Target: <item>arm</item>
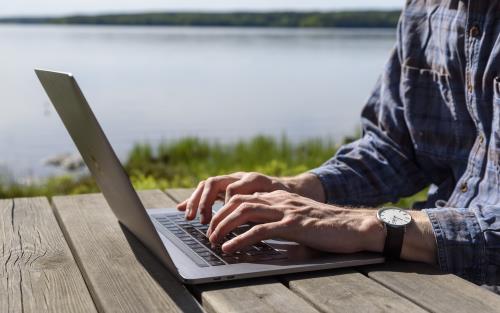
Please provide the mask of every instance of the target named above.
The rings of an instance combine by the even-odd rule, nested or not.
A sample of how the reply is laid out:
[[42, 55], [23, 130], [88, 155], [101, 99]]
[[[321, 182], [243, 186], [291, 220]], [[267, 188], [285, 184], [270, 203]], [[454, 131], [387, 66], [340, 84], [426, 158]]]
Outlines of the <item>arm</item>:
[[[325, 204], [294, 194], [282, 191], [277, 191], [271, 193], [235, 196], [223, 207], [213, 219], [208, 232], [211, 241], [215, 244], [219, 242], [233, 229], [249, 222], [260, 223], [247, 232], [225, 243], [222, 247], [225, 252], [230, 253], [265, 239], [274, 238], [282, 238], [298, 242], [323, 251], [339, 253], [350, 253], [362, 251], [383, 252], [386, 233], [382, 223], [376, 218], [376, 210], [363, 208], [348, 208]], [[428, 219], [425, 213], [416, 211], [410, 211], [414, 221], [408, 226], [404, 239], [401, 258], [406, 260], [423, 262], [435, 264], [435, 238]], [[325, 240], [325, 238], [336, 238], [333, 240]]]
[[405, 121], [403, 105], [399, 96], [399, 83], [401, 72], [398, 50], [396, 48], [384, 73], [363, 111], [362, 118], [364, 136], [357, 141], [342, 147], [335, 157], [313, 171], [292, 178], [278, 178], [255, 173], [236, 173], [214, 177], [201, 182], [189, 199], [179, 204], [178, 209], [186, 212], [187, 219], [194, 219], [199, 208], [202, 223], [209, 223], [212, 216], [212, 205], [217, 198], [225, 195], [226, 202], [235, 194], [251, 194], [257, 192], [268, 192], [283, 190], [295, 193], [322, 202], [334, 203], [340, 205], [375, 206], [385, 202], [394, 201], [401, 197], [413, 194], [428, 185], [429, 181], [414, 159], [413, 145]]
[[401, 65], [399, 49], [397, 46], [362, 113], [362, 121], [363, 137], [350, 144], [341, 147], [335, 156], [320, 167], [311, 171], [319, 178], [324, 188], [327, 202], [339, 205], [366, 206], [375, 206], [389, 202], [396, 202], [399, 198], [411, 195], [422, 189], [430, 183], [429, 179], [416, 161], [414, 147], [406, 121], [404, 105], [400, 95]]
[[[405, 260], [423, 262], [431, 264], [436, 264], [436, 238], [430, 220], [426, 213], [419, 211], [409, 211], [412, 217], [413, 221], [407, 228], [405, 235], [401, 254], [401, 258]], [[285, 183], [289, 189], [293, 190], [298, 194], [315, 200], [321, 203], [325, 203], [325, 195], [321, 182], [315, 174], [307, 173], [291, 178], [286, 178]], [[382, 252], [384, 245], [386, 233], [382, 225], [374, 218], [375, 214], [375, 210], [366, 211], [366, 219], [372, 219], [374, 227], [368, 228], [365, 238], [374, 238], [375, 240], [367, 242], [364, 250], [375, 252]], [[361, 209], [354, 209], [358, 211]]]
[[311, 173], [305, 173], [300, 175], [293, 177], [282, 178], [283, 185], [285, 186], [284, 190], [312, 199], [318, 202], [325, 203], [326, 201], [326, 197], [323, 186], [321, 182], [315, 174]]

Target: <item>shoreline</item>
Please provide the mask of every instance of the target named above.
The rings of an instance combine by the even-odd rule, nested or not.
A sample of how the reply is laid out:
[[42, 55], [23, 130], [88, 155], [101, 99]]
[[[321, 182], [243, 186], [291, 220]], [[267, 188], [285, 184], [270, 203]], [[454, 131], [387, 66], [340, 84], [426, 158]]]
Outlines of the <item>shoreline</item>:
[[292, 11], [258, 12], [155, 12], [116, 14], [76, 15], [61, 16], [15, 17], [0, 17], [0, 24], [24, 24], [39, 25], [43, 24], [56, 25], [81, 25], [150, 26], [171, 26], [226, 27], [245, 27], [268, 28], [272, 27], [289, 28], [386, 28], [391, 29], [396, 27], [401, 10], [357, 10], [355, 11], [312, 11], [308, 12]]

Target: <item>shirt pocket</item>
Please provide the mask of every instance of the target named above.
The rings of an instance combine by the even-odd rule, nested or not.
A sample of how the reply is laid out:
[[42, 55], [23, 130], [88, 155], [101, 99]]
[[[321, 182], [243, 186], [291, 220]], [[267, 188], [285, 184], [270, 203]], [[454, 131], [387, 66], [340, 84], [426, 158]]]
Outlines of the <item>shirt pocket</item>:
[[404, 114], [414, 148], [415, 152], [418, 156], [430, 156], [445, 159], [449, 159], [464, 158], [459, 152], [460, 148], [459, 141], [464, 138], [459, 138], [459, 127], [461, 110], [455, 105], [461, 101], [465, 102], [465, 99], [460, 99], [460, 93], [452, 91], [458, 86], [451, 86], [449, 75], [437, 71], [433, 69], [421, 69], [405, 65], [403, 68], [401, 86], [401, 95], [405, 110]]

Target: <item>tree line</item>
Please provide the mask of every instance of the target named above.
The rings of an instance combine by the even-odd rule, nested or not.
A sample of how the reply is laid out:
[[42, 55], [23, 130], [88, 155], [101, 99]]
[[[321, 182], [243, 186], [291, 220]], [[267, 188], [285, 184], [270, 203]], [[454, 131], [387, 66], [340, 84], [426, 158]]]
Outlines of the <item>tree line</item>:
[[284, 12], [262, 13], [156, 13], [98, 15], [79, 15], [63, 17], [9, 18], [0, 19], [0, 23], [52, 24], [108, 25], [131, 25], [154, 26], [190, 26], [253, 27], [278, 27], [301, 28], [330, 28], [334, 27], [357, 28], [395, 28], [401, 11], [340, 11], [338, 12]]

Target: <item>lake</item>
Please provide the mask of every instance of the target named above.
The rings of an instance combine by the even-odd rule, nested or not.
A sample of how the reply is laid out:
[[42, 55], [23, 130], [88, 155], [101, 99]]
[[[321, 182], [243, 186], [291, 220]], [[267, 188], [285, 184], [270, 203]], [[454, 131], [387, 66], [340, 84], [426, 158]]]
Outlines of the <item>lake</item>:
[[16, 178], [37, 177], [54, 174], [54, 169], [42, 165], [42, 160], [56, 154], [77, 151], [36, 78], [33, 69], [44, 68], [70, 72], [74, 74], [115, 149], [123, 158], [134, 143], [167, 140], [191, 136], [229, 142], [262, 134], [276, 136], [286, 135], [294, 141], [309, 138], [341, 138], [355, 133], [359, 127], [359, 115], [395, 43], [395, 30], [351, 29], [282, 29], [147, 27], [0, 25], [0, 167]]

